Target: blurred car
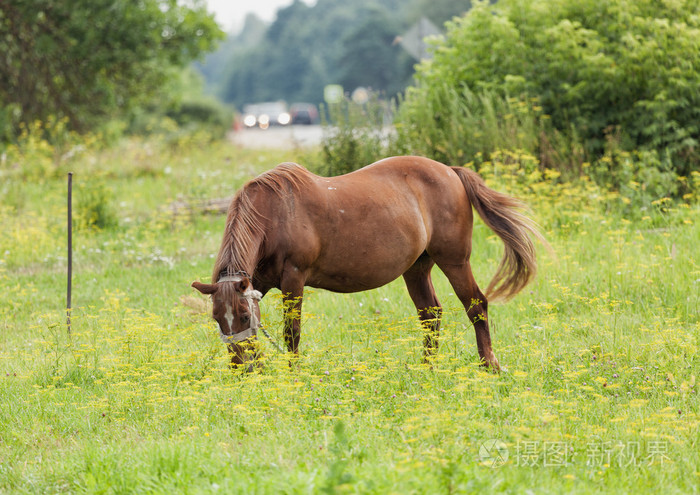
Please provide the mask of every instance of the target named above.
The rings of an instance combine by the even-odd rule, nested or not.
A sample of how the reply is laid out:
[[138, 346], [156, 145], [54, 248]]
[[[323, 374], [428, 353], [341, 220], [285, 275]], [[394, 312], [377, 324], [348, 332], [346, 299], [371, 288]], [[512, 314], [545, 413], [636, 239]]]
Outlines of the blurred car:
[[291, 118], [291, 123], [295, 125], [311, 125], [319, 123], [319, 113], [315, 105], [308, 103], [296, 103], [291, 106], [289, 111]]
[[291, 117], [286, 105], [282, 100], [275, 102], [267, 102], [247, 105], [243, 107], [244, 113], [243, 122], [246, 128], [252, 128], [256, 126], [265, 129], [272, 125], [278, 125], [285, 126], [291, 123]]

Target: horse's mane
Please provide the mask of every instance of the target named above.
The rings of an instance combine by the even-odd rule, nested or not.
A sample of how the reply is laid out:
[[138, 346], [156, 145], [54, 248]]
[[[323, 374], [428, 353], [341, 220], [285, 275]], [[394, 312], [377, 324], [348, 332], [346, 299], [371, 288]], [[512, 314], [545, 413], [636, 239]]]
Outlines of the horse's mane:
[[211, 282], [216, 282], [221, 274], [225, 272], [232, 275], [239, 271], [250, 270], [254, 269], [255, 258], [261, 249], [266, 236], [265, 225], [265, 217], [256, 209], [252, 199], [253, 191], [266, 191], [280, 198], [300, 188], [311, 181], [313, 175], [304, 168], [294, 163], [282, 163], [273, 169], [260, 175], [246, 183], [233, 198], [229, 207], [224, 235], [214, 268]]

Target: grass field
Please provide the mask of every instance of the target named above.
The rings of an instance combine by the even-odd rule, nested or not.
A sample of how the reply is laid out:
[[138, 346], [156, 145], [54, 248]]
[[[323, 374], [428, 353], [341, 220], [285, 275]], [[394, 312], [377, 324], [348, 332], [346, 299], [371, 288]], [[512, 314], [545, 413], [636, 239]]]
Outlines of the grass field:
[[[697, 377], [700, 371], [700, 208], [697, 196], [689, 195], [682, 204], [661, 200], [640, 208], [585, 181], [568, 185], [555, 178], [521, 173], [498, 163], [484, 168], [491, 186], [526, 198], [557, 256], [541, 249], [540, 272], [535, 282], [508, 304], [490, 306], [494, 351], [507, 371], [495, 376], [479, 368], [473, 329], [442, 274], [434, 272], [435, 286], [445, 309], [440, 353], [433, 370], [421, 365], [422, 336], [413, 307], [400, 280], [369, 293], [342, 295], [309, 289], [305, 300], [300, 359], [294, 368], [264, 340], [266, 359], [264, 370], [249, 375], [232, 372], [205, 299], [189, 287], [193, 279], [208, 280], [223, 231], [224, 216], [172, 211], [174, 201], [229, 197], [244, 181], [282, 161], [301, 159], [293, 152], [241, 151], [225, 143], [170, 148], [156, 143], [130, 142], [109, 151], [79, 153], [54, 176], [28, 176], [4, 162], [0, 198], [0, 493], [579, 493], [698, 493], [700, 484], [700, 418]], [[72, 333], [67, 335], [64, 310], [66, 285], [65, 172], [73, 169], [77, 225], [89, 224], [89, 212], [114, 221], [105, 229], [75, 228]], [[475, 225], [473, 264], [478, 282], [485, 287], [500, 260], [502, 244], [482, 223]], [[261, 303], [264, 325], [281, 341], [281, 297], [271, 292]]]

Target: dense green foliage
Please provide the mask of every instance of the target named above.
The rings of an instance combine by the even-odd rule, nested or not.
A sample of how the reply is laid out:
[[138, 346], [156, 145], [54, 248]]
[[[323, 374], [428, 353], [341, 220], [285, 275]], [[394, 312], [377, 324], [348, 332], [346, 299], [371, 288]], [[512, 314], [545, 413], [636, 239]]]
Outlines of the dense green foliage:
[[[177, 148], [157, 140], [123, 142], [114, 148], [97, 151], [84, 142], [61, 167], [75, 171], [76, 216], [82, 219], [97, 211], [112, 212], [117, 222], [75, 230], [72, 331], [68, 337], [65, 325], [65, 175], [43, 174], [35, 158], [52, 152], [47, 142], [26, 139], [21, 150], [34, 181], [18, 173], [0, 180], [0, 440], [0, 492], [29, 494], [196, 493], [314, 494], [327, 493], [574, 493], [695, 493], [699, 482], [700, 404], [697, 379], [700, 366], [699, 273], [700, 196], [689, 197], [687, 206], [657, 200], [637, 222], [627, 221], [623, 192], [610, 192], [584, 178], [569, 184], [552, 172], [540, 173], [535, 157], [501, 153], [480, 165], [489, 186], [525, 199], [558, 257], [540, 253], [538, 278], [508, 305], [489, 305], [494, 351], [508, 371], [496, 376], [478, 367], [473, 328], [445, 278], [435, 268], [433, 280], [445, 310], [440, 352], [433, 369], [420, 364], [423, 334], [402, 281], [360, 294], [337, 294], [309, 289], [305, 296], [300, 359], [294, 367], [266, 341], [261, 342], [267, 358], [263, 371], [240, 375], [229, 370], [208, 299], [192, 290], [191, 281], [209, 277], [225, 224], [225, 215], [204, 215], [197, 208], [198, 201], [230, 195], [247, 180], [281, 161], [301, 159], [294, 152], [244, 151], [223, 142], [186, 141]], [[473, 270], [481, 285], [492, 276], [502, 253], [502, 243], [479, 221], [474, 230]], [[262, 321], [277, 340], [281, 339], [281, 296], [274, 290], [262, 300]], [[483, 451], [490, 440], [501, 440], [509, 453], [506, 461]]]
[[128, 111], [141, 105], [152, 105], [154, 98], [173, 98], [163, 94], [172, 79], [178, 77], [178, 68], [211, 49], [214, 41], [222, 35], [212, 17], [198, 0], [179, 2], [175, 0], [143, 0], [139, 2], [104, 0], [20, 0], [0, 3], [0, 137], [7, 138], [16, 134], [21, 124], [66, 118], [70, 127], [80, 130], [92, 129], [95, 125], [114, 118], [127, 115]]
[[[466, 16], [449, 23], [446, 39], [436, 45], [434, 59], [421, 65], [417, 74], [417, 87], [408, 93], [400, 121], [413, 143], [420, 143], [422, 151], [444, 156], [446, 149], [474, 150], [464, 143], [478, 139], [479, 126], [468, 126], [459, 142], [451, 142], [445, 139], [461, 115], [475, 116], [475, 122], [489, 110], [483, 106], [484, 99], [511, 98], [530, 106], [533, 100], [548, 121], [537, 120], [542, 132], [536, 148], [528, 151], [546, 154], [553, 140], [568, 143], [562, 148], [571, 150], [572, 144], [580, 143], [588, 159], [593, 160], [612, 149], [648, 151], [654, 160], [684, 176], [700, 167], [700, 91], [700, 4], [697, 0], [653, 1], [616, 0], [605, 2], [590, 0], [501, 0], [495, 6], [479, 1]], [[476, 94], [476, 99], [459, 98], [461, 108], [447, 108], [453, 96]], [[496, 117], [505, 121], [514, 114], [505, 107]], [[430, 118], [425, 108], [432, 108], [434, 117]]]
[[208, 132], [215, 138], [222, 138], [230, 128], [233, 120], [233, 109], [229, 108], [214, 97], [205, 95], [203, 78], [195, 68], [190, 66], [184, 69], [174, 69], [166, 85], [162, 87], [159, 96], [154, 98], [138, 107], [131, 108], [126, 123], [129, 134], [144, 135], [153, 133], [172, 134], [181, 134], [201, 131]]

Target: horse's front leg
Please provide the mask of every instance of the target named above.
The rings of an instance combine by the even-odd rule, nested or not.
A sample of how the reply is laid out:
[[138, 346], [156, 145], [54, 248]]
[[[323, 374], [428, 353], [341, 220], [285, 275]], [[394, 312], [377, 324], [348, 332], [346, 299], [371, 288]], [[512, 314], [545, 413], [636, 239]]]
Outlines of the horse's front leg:
[[430, 272], [434, 263], [428, 257], [422, 257], [403, 275], [410, 296], [416, 306], [420, 320], [424, 330], [424, 355], [423, 362], [430, 364], [437, 353], [439, 338], [440, 323], [442, 314], [442, 309], [435, 292], [430, 276]]
[[[294, 269], [289, 271], [285, 270], [285, 275], [282, 280], [281, 289], [283, 295], [284, 315], [284, 337], [288, 351], [298, 354], [298, 348], [300, 339], [301, 323], [301, 316], [304, 284], [304, 280], [299, 271]], [[287, 275], [290, 271], [293, 275]]]
[[283, 299], [284, 309], [284, 337], [288, 351], [298, 354], [298, 348], [300, 339], [301, 323], [301, 314], [303, 294], [288, 293], [284, 293]]

